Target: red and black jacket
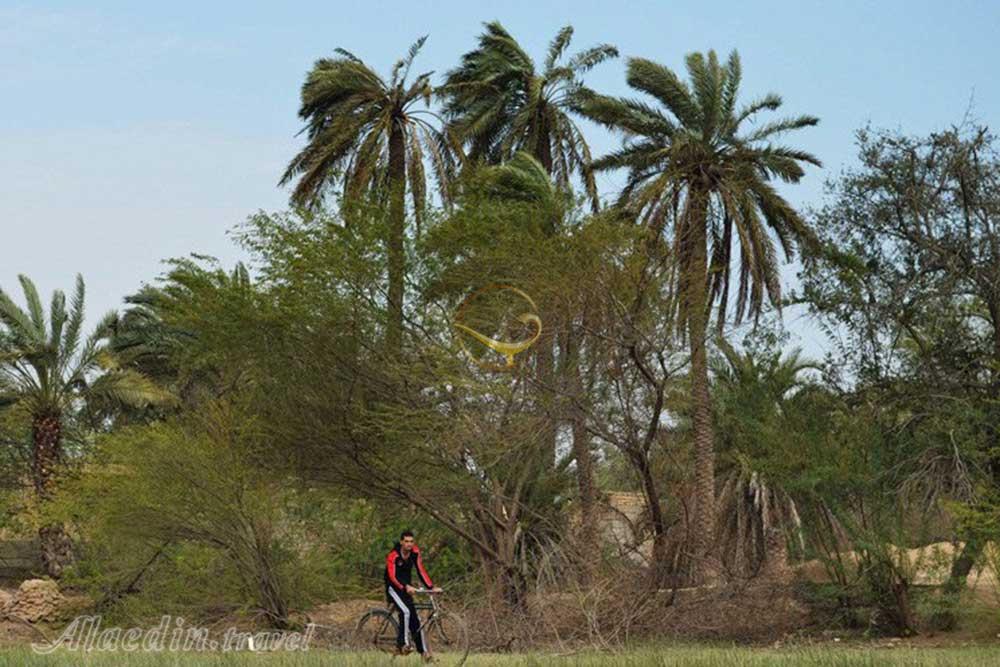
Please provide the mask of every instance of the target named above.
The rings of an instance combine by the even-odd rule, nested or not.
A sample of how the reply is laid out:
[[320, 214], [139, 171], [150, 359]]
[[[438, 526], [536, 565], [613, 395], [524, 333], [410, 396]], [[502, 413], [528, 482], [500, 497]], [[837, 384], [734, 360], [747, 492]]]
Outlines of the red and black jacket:
[[414, 568], [425, 587], [433, 589], [433, 584], [423, 564], [419, 549], [414, 543], [408, 558], [403, 558], [401, 551], [401, 545], [397, 542], [387, 555], [384, 576], [385, 586], [391, 586], [405, 595], [405, 587], [412, 584], [412, 575]]

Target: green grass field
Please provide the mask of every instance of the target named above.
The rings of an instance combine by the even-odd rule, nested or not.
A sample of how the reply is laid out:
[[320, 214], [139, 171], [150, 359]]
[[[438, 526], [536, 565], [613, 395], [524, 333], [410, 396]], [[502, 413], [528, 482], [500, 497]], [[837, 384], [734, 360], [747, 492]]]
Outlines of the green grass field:
[[[651, 647], [615, 654], [590, 652], [568, 655], [547, 654], [495, 655], [473, 654], [465, 665], [489, 667], [529, 667], [545, 665], [635, 667], [671, 666], [736, 667], [781, 667], [898, 666], [926, 665], [939, 666], [965, 665], [978, 666], [1000, 665], [1000, 643], [995, 646], [952, 648], [894, 648], [824, 647], [773, 649], [707, 647]], [[317, 649], [296, 653], [254, 654], [243, 652], [200, 654], [177, 652], [147, 653], [87, 653], [64, 651], [46, 655], [33, 654], [29, 649], [18, 648], [0, 652], [0, 667], [48, 666], [56, 667], [237, 667], [259, 665], [263, 667], [327, 667], [331, 665], [366, 667], [416, 665], [422, 664], [418, 657], [394, 658], [386, 655], [330, 652]], [[443, 667], [453, 662], [443, 655], [439, 664]]]

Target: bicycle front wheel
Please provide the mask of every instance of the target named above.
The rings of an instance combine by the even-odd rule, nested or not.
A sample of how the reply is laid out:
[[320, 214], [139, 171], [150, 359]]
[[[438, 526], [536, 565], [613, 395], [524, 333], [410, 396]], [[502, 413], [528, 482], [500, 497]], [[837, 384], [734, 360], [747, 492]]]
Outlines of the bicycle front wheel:
[[360, 650], [376, 650], [388, 652], [394, 652], [397, 648], [396, 644], [398, 633], [398, 624], [392, 614], [385, 610], [375, 610], [368, 611], [359, 621], [352, 642], [352, 648]]
[[427, 633], [430, 647], [435, 652], [442, 652], [448, 659], [448, 664], [462, 665], [468, 656], [469, 648], [468, 628], [463, 618], [456, 614], [445, 611], [436, 615]]

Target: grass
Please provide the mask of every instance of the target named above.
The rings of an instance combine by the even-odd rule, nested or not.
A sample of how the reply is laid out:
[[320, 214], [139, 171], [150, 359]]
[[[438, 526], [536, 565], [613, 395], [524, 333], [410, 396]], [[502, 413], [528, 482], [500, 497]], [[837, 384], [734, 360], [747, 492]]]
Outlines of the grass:
[[[567, 655], [537, 653], [512, 655], [472, 654], [465, 664], [474, 667], [528, 667], [555, 665], [590, 667], [655, 667], [664, 666], [721, 667], [772, 667], [911, 666], [1000, 665], [1000, 644], [993, 646], [949, 648], [909, 648], [820, 647], [772, 649], [693, 646], [646, 647], [616, 654], [589, 652]], [[418, 657], [398, 658], [377, 654], [331, 652], [318, 649], [301, 652], [258, 654], [239, 652], [201, 654], [178, 652], [92, 652], [60, 651], [46, 655], [35, 654], [28, 647], [0, 651], [0, 667], [20, 667], [37, 665], [43, 667], [228, 667], [324, 667], [331, 665], [365, 667], [422, 665]], [[447, 656], [442, 656], [441, 667], [452, 663]]]

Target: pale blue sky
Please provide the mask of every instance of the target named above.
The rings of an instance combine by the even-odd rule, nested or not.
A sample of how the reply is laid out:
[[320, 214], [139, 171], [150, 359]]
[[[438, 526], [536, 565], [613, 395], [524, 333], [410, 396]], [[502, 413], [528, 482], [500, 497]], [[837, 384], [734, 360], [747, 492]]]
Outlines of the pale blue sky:
[[[970, 103], [978, 120], [1000, 128], [1000, 96], [995, 69], [1000, 61], [1000, 2], [589, 2], [309, 2], [289, 3], [186, 2], [0, 3], [0, 286], [20, 297], [16, 274], [29, 273], [47, 298], [54, 288], [70, 289], [74, 274], [82, 271], [87, 283], [90, 322], [162, 271], [161, 259], [196, 252], [218, 256], [228, 266], [241, 257], [225, 232], [257, 209], [281, 209], [288, 196], [274, 185], [299, 144], [298, 89], [312, 62], [342, 45], [384, 73], [418, 36], [430, 34], [414, 69], [442, 74], [473, 44], [483, 21], [498, 18], [538, 59], [558, 27], [570, 22], [576, 29], [574, 48], [605, 42], [616, 44], [624, 55], [641, 55], [680, 69], [686, 52], [714, 48], [722, 55], [738, 48], [744, 67], [743, 97], [775, 91], [783, 95], [787, 114], [818, 114], [821, 126], [798, 132], [793, 142], [819, 155], [826, 165], [784, 192], [803, 207], [821, 202], [823, 181], [851, 163], [854, 130], [867, 123], [921, 134], [960, 121]], [[624, 93], [624, 59], [598, 67], [586, 81], [608, 93]], [[819, 354], [825, 346], [819, 334], [794, 312], [785, 314], [810, 354]], [[598, 154], [618, 142], [594, 127], [588, 135]], [[621, 180], [612, 175], [601, 186], [609, 196]], [[787, 289], [795, 271], [785, 270]]]

